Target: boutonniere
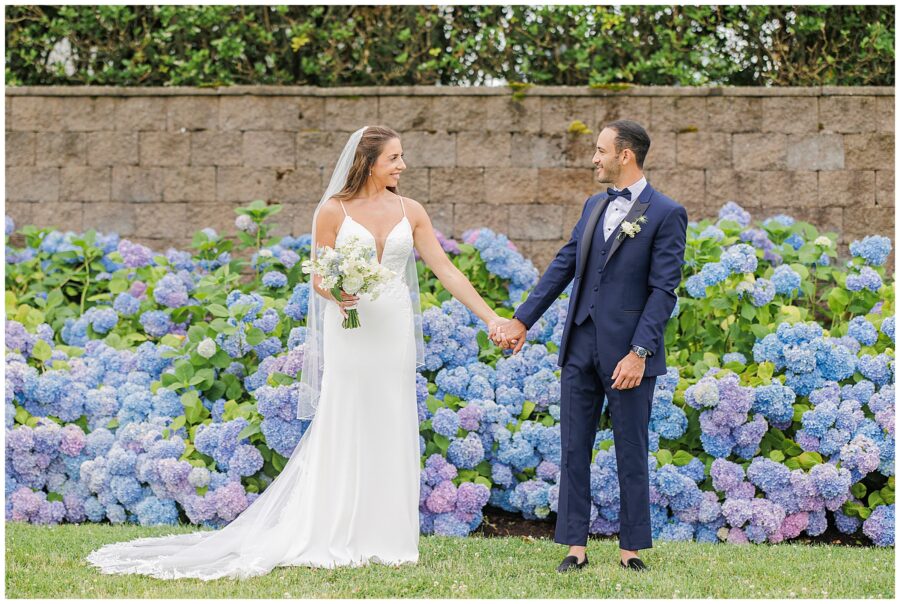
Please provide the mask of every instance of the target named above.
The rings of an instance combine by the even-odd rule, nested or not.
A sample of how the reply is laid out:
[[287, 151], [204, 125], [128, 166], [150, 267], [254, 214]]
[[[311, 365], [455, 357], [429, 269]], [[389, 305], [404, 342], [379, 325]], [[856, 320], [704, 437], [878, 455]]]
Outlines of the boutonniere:
[[645, 216], [641, 216], [633, 222], [623, 221], [621, 224], [621, 229], [617, 237], [619, 240], [625, 235], [631, 238], [635, 237], [636, 234], [640, 232], [641, 228], [640, 225], [646, 223], [647, 220]]

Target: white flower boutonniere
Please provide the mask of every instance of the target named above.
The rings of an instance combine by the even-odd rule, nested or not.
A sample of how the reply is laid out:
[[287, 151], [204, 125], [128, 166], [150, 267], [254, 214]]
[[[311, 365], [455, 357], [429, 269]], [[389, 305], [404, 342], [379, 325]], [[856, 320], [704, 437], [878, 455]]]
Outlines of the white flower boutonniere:
[[645, 216], [641, 216], [633, 222], [623, 221], [621, 224], [621, 229], [617, 238], [621, 239], [625, 235], [631, 238], [635, 237], [636, 234], [640, 232], [641, 228], [640, 225], [646, 223], [647, 220]]

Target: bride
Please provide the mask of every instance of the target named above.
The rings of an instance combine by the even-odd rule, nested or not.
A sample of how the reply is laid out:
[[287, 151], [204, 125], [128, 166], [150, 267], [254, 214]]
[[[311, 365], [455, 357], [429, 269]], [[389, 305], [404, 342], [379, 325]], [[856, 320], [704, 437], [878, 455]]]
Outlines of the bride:
[[[423, 364], [424, 348], [414, 247], [446, 289], [487, 324], [492, 336], [503, 322], [443, 252], [423, 205], [399, 195], [397, 185], [405, 166], [399, 134], [387, 127], [369, 126], [351, 134], [313, 217], [311, 254], [320, 246], [338, 246], [355, 237], [375, 249], [376, 260], [396, 274], [374, 301], [368, 294], [336, 298], [313, 277], [316, 296], [310, 296], [302, 377], [298, 389], [298, 418], [313, 419], [280, 474], [247, 509], [223, 529], [140, 539], [103, 546], [86, 557], [104, 573], [141, 574], [163, 579], [194, 578], [209, 580], [225, 577], [244, 578], [265, 574], [277, 566], [339, 567], [376, 563], [394, 565], [418, 562], [420, 461], [416, 397], [416, 367]], [[351, 307], [358, 308], [361, 327], [347, 330], [340, 324]]]

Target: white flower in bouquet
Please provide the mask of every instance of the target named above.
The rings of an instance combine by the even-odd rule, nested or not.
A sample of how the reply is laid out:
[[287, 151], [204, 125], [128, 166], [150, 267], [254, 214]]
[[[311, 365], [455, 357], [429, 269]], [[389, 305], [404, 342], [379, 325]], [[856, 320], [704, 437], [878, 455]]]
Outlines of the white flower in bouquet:
[[[357, 237], [353, 237], [346, 244], [333, 248], [325, 246], [318, 248], [316, 260], [305, 260], [302, 266], [303, 273], [319, 275], [325, 288], [329, 289], [336, 300], [340, 300], [343, 292], [355, 295], [364, 293], [369, 295], [373, 300], [377, 298], [385, 284], [397, 274], [378, 263], [374, 249], [363, 244]], [[360, 325], [357, 308], [348, 308], [348, 317], [341, 323], [344, 328], [354, 328]]]

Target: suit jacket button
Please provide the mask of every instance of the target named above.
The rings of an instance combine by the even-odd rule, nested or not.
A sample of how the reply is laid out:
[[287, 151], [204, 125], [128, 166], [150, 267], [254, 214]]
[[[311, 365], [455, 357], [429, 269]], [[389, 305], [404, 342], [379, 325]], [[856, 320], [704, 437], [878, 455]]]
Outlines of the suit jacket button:
[[594, 292], [598, 292], [598, 287], [594, 287], [593, 290]]
[[602, 250], [601, 253], [601, 255], [605, 255], [607, 253], [606, 250]]
[[594, 304], [591, 304], [589, 308], [593, 309], [594, 308]]

